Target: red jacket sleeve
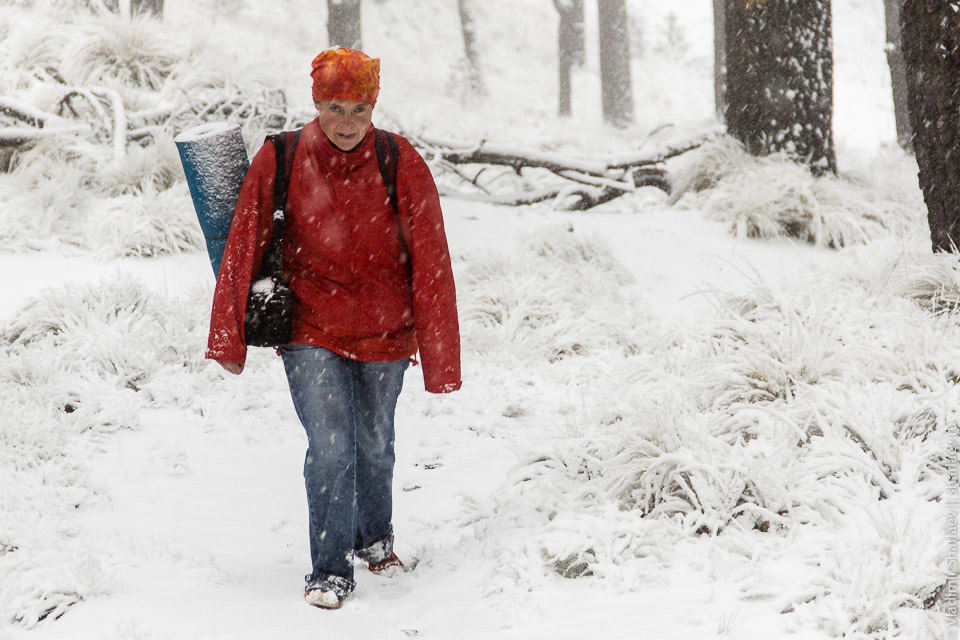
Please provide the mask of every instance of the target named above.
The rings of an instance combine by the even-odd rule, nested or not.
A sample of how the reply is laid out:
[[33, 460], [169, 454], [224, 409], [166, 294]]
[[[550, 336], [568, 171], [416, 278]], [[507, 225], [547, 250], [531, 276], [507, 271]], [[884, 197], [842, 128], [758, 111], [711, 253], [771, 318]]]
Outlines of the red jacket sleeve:
[[398, 207], [401, 219], [408, 227], [408, 250], [411, 257], [414, 323], [420, 354], [426, 390], [435, 393], [444, 393], [457, 390], [461, 387], [460, 339], [454, 282], [437, 189], [429, 169], [417, 151], [405, 139], [398, 137], [400, 150], [397, 181]]
[[222, 259], [213, 300], [206, 358], [244, 364], [247, 350], [243, 335], [244, 316], [250, 283], [270, 242], [272, 231], [273, 186], [275, 174], [275, 151], [272, 144], [264, 144], [255, 156], [243, 182]]

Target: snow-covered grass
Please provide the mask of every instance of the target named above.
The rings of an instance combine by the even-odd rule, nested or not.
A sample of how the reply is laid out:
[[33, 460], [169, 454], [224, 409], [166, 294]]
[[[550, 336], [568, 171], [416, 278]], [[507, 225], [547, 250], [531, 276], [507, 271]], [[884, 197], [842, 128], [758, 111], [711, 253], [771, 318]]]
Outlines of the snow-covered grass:
[[[662, 327], [652, 305], [635, 293], [630, 275], [600, 238], [554, 223], [522, 238], [516, 245], [467, 253], [457, 262], [466, 365], [475, 388], [443, 403], [455, 421], [451, 428], [510, 443], [520, 461], [492, 495], [466, 501], [447, 525], [466, 528], [465, 554], [491, 558], [490, 589], [546, 589], [563, 577], [608, 583], [616, 592], [642, 591], [654, 576], [683, 560], [677, 549], [705, 544], [738, 569], [735, 584], [748, 602], [768, 602], [796, 626], [848, 637], [884, 637], [940, 624], [923, 607], [935, 607], [946, 576], [943, 498], [951, 465], [946, 453], [956, 421], [960, 319], [949, 310], [924, 308], [909, 286], [891, 288], [888, 266], [806, 274], [789, 290], [773, 290], [762, 283], [735, 295], [715, 294], [716, 314], [683, 327]], [[140, 428], [143, 411], [172, 408], [196, 414], [213, 411], [228, 424], [250, 405], [233, 406], [236, 398], [262, 395], [267, 381], [252, 372], [224, 387], [214, 366], [200, 362], [206, 295], [170, 300], [127, 278], [90, 287], [50, 290], [15, 313], [4, 325], [4, 396], [12, 399], [18, 419], [4, 431], [7, 485], [24, 489], [4, 502], [5, 617], [25, 626], [64, 612], [71, 603], [108, 595], [115, 574], [102, 546], [75, 525], [71, 512], [106, 508], [110, 487], [89, 484], [89, 462], [111, 432]], [[744, 554], [767, 571], [786, 558], [802, 581], [768, 583], [743, 571]], [[929, 270], [912, 256], [896, 267], [900, 282], [925, 281]], [[426, 574], [439, 569], [430, 546], [412, 552]], [[435, 412], [429, 400], [418, 396], [413, 410], [427, 417]], [[261, 404], [254, 408], [264, 418], [272, 411]]]
[[[139, 430], [145, 410], [160, 407], [202, 412], [219, 402], [236, 403], [228, 397], [212, 400], [206, 391], [214, 387], [226, 392], [214, 365], [199, 358], [204, 343], [209, 286], [174, 299], [158, 294], [131, 276], [119, 276], [103, 282], [49, 289], [25, 304], [0, 328], [0, 392], [4, 398], [4, 419], [0, 421], [0, 476], [3, 487], [17, 487], [0, 501], [0, 555], [5, 577], [0, 586], [0, 619], [30, 628], [46, 618], [59, 618], [69, 606], [110, 590], [104, 565], [113, 560], [112, 551], [77, 526], [76, 514], [109, 503], [111, 490], [90, 477], [95, 467], [90, 463], [117, 431]], [[246, 388], [257, 389], [259, 357], [250, 360], [254, 373]], [[256, 411], [256, 398], [240, 404]]]
[[[527, 246], [504, 255], [506, 270], [496, 271], [482, 262], [464, 268], [464, 317], [479, 324], [465, 324], [466, 348], [479, 349], [477, 367], [508, 366], [511, 386], [526, 384], [528, 390], [505, 395], [504, 415], [510, 417], [541, 416], [535, 437], [516, 436], [521, 462], [492, 504], [477, 504], [477, 515], [497, 530], [532, 532], [521, 539], [498, 535], [490, 542], [501, 565], [530, 569], [524, 579], [551, 569], [567, 577], [613, 578], [628, 591], [654, 566], [671, 564], [671, 546], [688, 536], [707, 535], [746, 549], [764, 535], [792, 541], [822, 536], [834, 540], [828, 548], [798, 544], [794, 553], [813, 582], [767, 594], [784, 610], [839, 637], [911, 634], [933, 620], [910, 612], [934, 607], [947, 579], [944, 499], [950, 471], [949, 447], [957, 429], [959, 317], [949, 312], [931, 313], [913, 301], [928, 302], [909, 286], [886, 292], [889, 271], [880, 268], [867, 280], [836, 272], [811, 273], [795, 279], [791, 290], [772, 290], [760, 283], [745, 295], [716, 297], [717, 316], [678, 331], [661, 329], [645, 315], [643, 303], [623, 295], [616, 265], [599, 246], [554, 235], [560, 244], [546, 255], [571, 256], [571, 244], [578, 245], [574, 270], [563, 257], [545, 261]], [[556, 349], [571, 341], [560, 338], [575, 331], [579, 348], [565, 349], [567, 358], [558, 361], [534, 333], [539, 321], [572, 299], [583, 300], [588, 290], [591, 303], [583, 319], [567, 313], [548, 323]], [[918, 255], [898, 269], [898, 281], [927, 281], [930, 269]], [[606, 321], [593, 322], [589, 315], [595, 308]]]

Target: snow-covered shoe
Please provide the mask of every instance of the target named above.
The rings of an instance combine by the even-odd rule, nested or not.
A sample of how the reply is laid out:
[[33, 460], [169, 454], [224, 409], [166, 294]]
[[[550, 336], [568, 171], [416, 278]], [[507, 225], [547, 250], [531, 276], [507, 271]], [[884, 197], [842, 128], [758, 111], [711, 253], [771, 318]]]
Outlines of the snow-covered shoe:
[[342, 601], [334, 591], [321, 588], [307, 589], [304, 596], [305, 601], [311, 605], [326, 609], [337, 609], [341, 607]]
[[355, 558], [367, 564], [368, 569], [374, 574], [389, 577], [399, 572], [404, 566], [393, 550], [394, 538], [392, 533], [364, 548], [355, 550]]
[[402, 562], [392, 550], [388, 557], [379, 562], [372, 562], [368, 563], [368, 570], [376, 575], [381, 575], [387, 577], [391, 577], [402, 571], [404, 566]]
[[304, 593], [304, 599], [308, 604], [327, 609], [337, 609], [341, 607], [343, 600], [352, 592], [352, 583], [347, 579], [337, 576], [329, 576], [323, 579], [316, 580], [308, 575], [307, 583]]

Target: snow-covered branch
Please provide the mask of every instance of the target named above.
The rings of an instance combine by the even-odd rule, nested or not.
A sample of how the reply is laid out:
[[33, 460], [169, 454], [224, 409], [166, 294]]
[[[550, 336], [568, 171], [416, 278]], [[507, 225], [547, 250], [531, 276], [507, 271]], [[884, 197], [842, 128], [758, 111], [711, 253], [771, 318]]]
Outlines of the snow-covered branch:
[[564, 207], [575, 210], [587, 209], [643, 187], [654, 187], [670, 193], [670, 185], [662, 163], [669, 159], [701, 146], [721, 133], [720, 129], [707, 131], [691, 139], [684, 139], [650, 151], [619, 155], [605, 159], [593, 159], [487, 143], [483, 141], [474, 144], [414, 135], [406, 136], [423, 152], [427, 159], [449, 168], [459, 165], [488, 165], [509, 167], [519, 174], [524, 169], [541, 169], [581, 186], [573, 187], [569, 184], [561, 184], [556, 187], [509, 195], [495, 195], [482, 188], [474, 175], [472, 179], [459, 170], [451, 171], [463, 180], [484, 191], [483, 195], [465, 196], [469, 199], [500, 204], [516, 205], [529, 204], [554, 198], [566, 200]]

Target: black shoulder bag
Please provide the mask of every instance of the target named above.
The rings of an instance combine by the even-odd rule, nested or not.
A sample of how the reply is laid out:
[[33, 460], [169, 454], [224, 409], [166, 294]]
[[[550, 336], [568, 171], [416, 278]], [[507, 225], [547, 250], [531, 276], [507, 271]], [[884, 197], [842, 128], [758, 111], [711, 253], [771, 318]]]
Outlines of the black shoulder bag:
[[275, 146], [276, 166], [274, 193], [273, 231], [270, 243], [264, 255], [259, 273], [252, 281], [248, 296], [244, 320], [244, 335], [246, 344], [250, 346], [276, 347], [290, 342], [292, 333], [292, 316], [293, 294], [283, 280], [282, 267], [282, 249], [287, 195], [291, 170], [301, 131], [297, 130], [278, 133], [267, 137]]

